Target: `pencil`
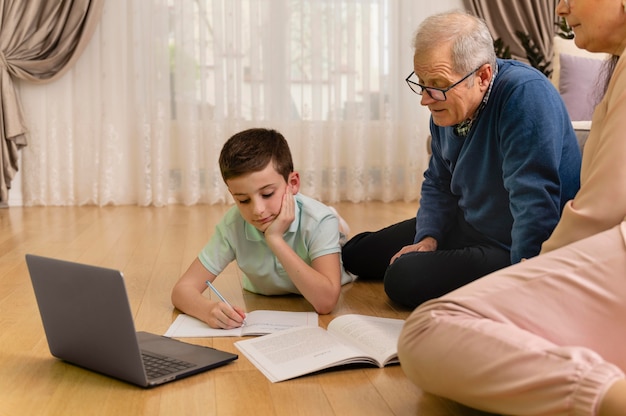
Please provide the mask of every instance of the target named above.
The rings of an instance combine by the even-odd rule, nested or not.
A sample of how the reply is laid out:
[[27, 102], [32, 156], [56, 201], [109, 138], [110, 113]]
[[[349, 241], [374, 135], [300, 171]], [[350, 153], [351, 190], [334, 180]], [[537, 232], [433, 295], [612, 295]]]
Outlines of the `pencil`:
[[[226, 304], [234, 310], [235, 310], [233, 307], [223, 296], [212, 283], [208, 280], [206, 280], [206, 283], [209, 288], [215, 293], [222, 302]], [[246, 317], [242, 316], [244, 319], [243, 323], [245, 324], [245, 318]]]

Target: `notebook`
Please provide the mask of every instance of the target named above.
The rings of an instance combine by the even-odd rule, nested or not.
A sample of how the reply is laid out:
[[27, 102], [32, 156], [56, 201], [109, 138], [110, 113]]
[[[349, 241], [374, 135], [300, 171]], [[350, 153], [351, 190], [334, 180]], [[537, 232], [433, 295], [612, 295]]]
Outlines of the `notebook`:
[[[52, 355], [69, 363], [143, 387], [152, 387], [224, 365], [238, 358], [236, 354], [184, 342], [142, 331], [136, 332], [124, 281], [121, 271], [27, 254], [26, 260], [49, 348]], [[166, 362], [170, 368], [166, 371], [154, 369], [154, 361]]]

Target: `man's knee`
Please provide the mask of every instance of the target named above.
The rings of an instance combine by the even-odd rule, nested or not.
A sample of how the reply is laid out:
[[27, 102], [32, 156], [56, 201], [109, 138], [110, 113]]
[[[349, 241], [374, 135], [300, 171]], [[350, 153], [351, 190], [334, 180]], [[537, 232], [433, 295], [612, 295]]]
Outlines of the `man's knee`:
[[407, 307], [414, 308], [423, 302], [422, 296], [418, 296], [419, 286], [418, 282], [421, 278], [421, 274], [418, 266], [415, 261], [416, 253], [410, 253], [402, 256], [394, 261], [387, 269], [384, 276], [384, 290], [388, 297], [394, 302]]
[[365, 270], [363, 260], [366, 249], [363, 247], [362, 240], [372, 232], [364, 232], [356, 235], [346, 242], [342, 249], [341, 255], [344, 268], [349, 272], [357, 276], [361, 276]]
[[394, 261], [387, 269], [384, 276], [384, 290], [390, 299], [399, 304], [413, 309], [425, 302], [440, 296], [458, 287], [446, 272], [445, 267], [446, 260], [442, 257], [442, 252], [412, 252], [403, 255]]

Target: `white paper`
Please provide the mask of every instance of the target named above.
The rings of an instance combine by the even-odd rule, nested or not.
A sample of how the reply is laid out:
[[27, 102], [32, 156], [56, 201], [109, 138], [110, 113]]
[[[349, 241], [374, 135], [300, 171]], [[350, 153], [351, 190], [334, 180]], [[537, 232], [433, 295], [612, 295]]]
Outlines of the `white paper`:
[[333, 319], [326, 330], [320, 327], [314, 328], [306, 328], [298, 327], [253, 339], [244, 340], [235, 342], [235, 346], [272, 382], [278, 382], [329, 368], [352, 363], [370, 364], [380, 367], [397, 362], [397, 343], [404, 321], [402, 320], [351, 314]]
[[246, 313], [246, 325], [242, 327], [227, 330], [212, 328], [205, 323], [195, 318], [185, 314], [180, 314], [170, 326], [164, 335], [168, 337], [184, 338], [199, 337], [237, 337], [249, 335], [260, 335], [273, 333], [282, 330], [300, 326], [311, 327], [319, 327], [318, 314], [314, 312], [301, 312], [258, 310]]

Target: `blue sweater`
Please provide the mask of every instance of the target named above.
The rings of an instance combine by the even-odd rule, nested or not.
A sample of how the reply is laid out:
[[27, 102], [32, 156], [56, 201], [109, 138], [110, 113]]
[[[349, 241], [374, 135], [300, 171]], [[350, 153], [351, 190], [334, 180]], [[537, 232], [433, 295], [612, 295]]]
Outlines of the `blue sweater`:
[[463, 138], [456, 135], [453, 127], [438, 127], [431, 120], [432, 156], [424, 176], [417, 219], [415, 243], [429, 235], [440, 242], [456, 220], [457, 210], [461, 211], [465, 221], [488, 240], [510, 251], [512, 264], [537, 255], [543, 241], [548, 238], [558, 221], [565, 202], [573, 198], [580, 185], [581, 154], [571, 122], [560, 95], [545, 76], [530, 66], [514, 60], [498, 60], [499, 69], [488, 101], [475, 120], [467, 137]]

